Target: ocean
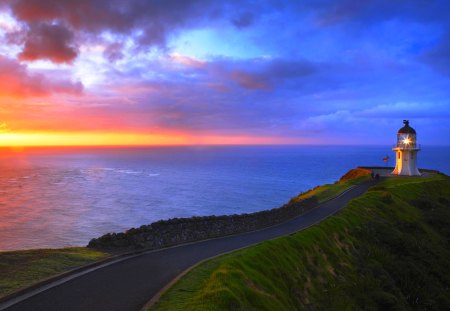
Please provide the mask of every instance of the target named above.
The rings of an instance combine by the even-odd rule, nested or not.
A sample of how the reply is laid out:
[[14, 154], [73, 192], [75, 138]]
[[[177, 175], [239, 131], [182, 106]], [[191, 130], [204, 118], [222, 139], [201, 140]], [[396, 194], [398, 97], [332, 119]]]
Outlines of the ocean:
[[[185, 146], [177, 147], [119, 148], [45, 148], [8, 151], [0, 150], [0, 251], [20, 249], [75, 246], [84, 246], [92, 238], [111, 232], [118, 232], [162, 219], [177, 217], [247, 213], [281, 206], [292, 197], [317, 185], [334, 182], [350, 169], [359, 166], [382, 166], [386, 164], [381, 160], [388, 154], [391, 158], [388, 165], [394, 165], [394, 155], [389, 146]], [[418, 156], [419, 167], [439, 170], [450, 175], [450, 147], [423, 146]]]

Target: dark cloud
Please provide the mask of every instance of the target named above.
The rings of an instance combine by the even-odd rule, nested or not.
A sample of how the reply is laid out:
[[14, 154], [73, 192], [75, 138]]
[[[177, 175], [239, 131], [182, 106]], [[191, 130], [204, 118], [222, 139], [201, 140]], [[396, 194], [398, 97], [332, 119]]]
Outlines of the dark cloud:
[[328, 26], [345, 23], [356, 23], [364, 25], [369, 25], [393, 19], [412, 20], [424, 22], [441, 22], [448, 23], [447, 18], [449, 17], [448, 6], [448, 1], [444, 0], [419, 1], [401, 0], [392, 1], [390, 0], [367, 0], [363, 1], [355, 0], [345, 0], [341, 1], [325, 0], [320, 1], [309, 1], [298, 5], [308, 8], [317, 13], [317, 18], [321, 25]]
[[71, 63], [76, 57], [78, 53], [77, 49], [73, 45], [73, 34], [66, 27], [59, 25], [52, 25], [37, 23], [38, 24], [32, 23], [26, 34], [23, 51], [18, 56], [20, 60], [31, 61], [42, 59], [49, 60], [55, 63]]
[[[238, 28], [244, 28], [253, 25], [258, 15], [266, 10], [270, 12], [271, 8], [243, 2], [235, 2], [231, 5], [220, 1], [208, 0], [186, 0], [182, 1], [176, 0], [159, 0], [155, 1], [141, 0], [120, 1], [116, 0], [5, 0], [14, 16], [20, 21], [26, 24], [30, 30], [30, 37], [33, 29], [33, 24], [39, 24], [52, 25], [57, 24], [63, 26], [75, 34], [65, 46], [75, 46], [74, 41], [81, 38], [95, 38], [99, 39], [100, 35], [106, 33], [120, 36], [115, 36], [116, 43], [120, 44], [125, 37], [123, 35], [130, 37], [142, 48], [153, 47], [164, 48], [169, 36], [184, 28], [209, 26], [221, 20], [229, 20]], [[122, 53], [116, 49], [112, 54], [104, 55], [115, 59]], [[46, 33], [51, 37], [55, 34]], [[28, 49], [26, 53], [33, 52]], [[46, 34], [41, 30], [42, 35]]]
[[268, 62], [267, 70], [266, 68], [267, 73], [272, 79], [277, 80], [281, 79], [284, 80], [289, 79], [293, 79], [310, 75], [317, 71], [318, 66], [314, 63], [309, 61], [292, 59], [274, 59]]
[[441, 38], [441, 40], [434, 46], [422, 53], [419, 57], [419, 59], [429, 65], [438, 72], [448, 76], [450, 76], [450, 31], [447, 31]]
[[302, 79], [315, 73], [317, 69], [313, 63], [303, 60], [289, 60], [277, 58], [271, 59], [257, 58], [259, 59], [241, 60], [242, 61], [227, 59], [217, 59], [209, 63], [205, 72], [209, 75], [207, 79], [217, 79], [215, 82], [219, 84], [225, 84], [231, 81], [237, 83], [240, 87], [251, 90], [261, 90], [268, 91], [290, 83], [294, 83]]
[[[72, 48], [80, 33], [90, 37], [97, 37], [103, 33], [119, 34], [133, 37], [141, 48], [152, 47], [164, 47], [169, 36], [185, 28], [209, 26], [224, 19], [229, 20], [238, 28], [247, 28], [255, 25], [255, 21], [265, 16], [287, 13], [294, 14], [293, 20], [285, 20], [289, 28], [302, 26], [296, 23], [306, 16], [312, 16], [322, 27], [350, 23], [354, 25], [346, 29], [351, 32], [364, 30], [371, 24], [394, 19], [400, 19], [449, 25], [450, 16], [448, 4], [445, 0], [421, 1], [399, 0], [395, 1], [385, 0], [369, 0], [365, 1], [353, 0], [336, 1], [332, 0], [290, 1], [270, 1], [262, 3], [254, 3], [242, 1], [235, 1], [229, 4], [220, 1], [206, 0], [201, 1], [195, 0], [169, 0], [161, 1], [133, 0], [127, 1], [111, 0], [5, 0], [15, 17], [20, 21], [28, 25], [31, 32], [33, 23], [52, 25], [57, 24], [65, 27], [76, 35], [63, 46]], [[116, 49], [112, 54], [104, 54], [115, 59], [122, 53]], [[115, 40], [120, 44], [124, 36], [118, 36]], [[274, 29], [274, 33], [285, 29]], [[48, 36], [55, 36], [49, 32]]]
[[42, 97], [49, 96], [55, 93], [75, 94], [80, 94], [83, 88], [81, 83], [74, 83], [68, 80], [57, 80], [49, 78], [41, 74], [33, 74], [29, 73], [26, 66], [20, 65], [17, 61], [4, 57], [0, 56], [0, 97], [12, 97], [16, 98], [27, 97]]
[[11, 6], [11, 10], [18, 20], [28, 23], [41, 22], [46, 22], [51, 23], [55, 21], [63, 22], [78, 30], [84, 30], [96, 31], [106, 28], [104, 27], [119, 29], [126, 27], [121, 16], [118, 1], [93, 0], [79, 0], [75, 1], [69, 0], [10, 0]]
[[253, 24], [255, 17], [251, 12], [246, 12], [239, 14], [239, 15], [232, 19], [232, 24], [233, 22], [234, 26], [240, 29], [248, 27]]
[[[259, 60], [246, 63], [243, 62], [233, 65], [239, 67], [230, 72], [230, 78], [244, 88], [258, 90], [270, 90], [275, 87], [298, 80], [306, 76], [313, 74], [316, 70], [313, 64], [305, 61], [300, 61], [277, 59], [271, 60]], [[228, 68], [233, 66], [227, 65], [223, 68]]]
[[269, 90], [271, 87], [269, 83], [262, 75], [258, 75], [245, 72], [243, 71], [235, 70], [233, 71], [232, 71], [230, 75], [231, 79], [238, 83], [241, 87], [249, 89], [258, 90]]
[[[144, 46], [164, 46], [168, 35], [180, 28], [193, 24], [199, 24], [212, 17], [212, 11], [218, 9], [208, 1], [196, 1], [192, 0], [180, 1], [173, 0], [157, 1], [136, 0], [132, 1], [86, 0], [9, 0], [11, 11], [18, 20], [26, 24], [28, 28], [27, 39], [22, 55], [23, 59], [32, 60], [41, 58], [59, 62], [64, 62], [73, 60], [77, 53], [74, 42], [75, 38], [72, 33], [82, 33], [86, 36], [95, 37], [105, 32], [135, 36], [135, 41]], [[61, 54], [54, 58], [52, 53], [44, 48], [46, 44], [62, 49]], [[107, 57], [115, 59], [121, 55], [116, 45], [111, 53], [107, 53]]]

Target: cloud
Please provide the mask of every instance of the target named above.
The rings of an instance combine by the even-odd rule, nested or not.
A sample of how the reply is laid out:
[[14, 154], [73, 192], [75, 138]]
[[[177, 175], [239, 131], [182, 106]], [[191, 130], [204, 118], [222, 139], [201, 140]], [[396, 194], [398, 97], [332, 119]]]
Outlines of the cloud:
[[304, 7], [308, 8], [316, 12], [319, 23], [323, 26], [333, 26], [337, 24], [350, 23], [355, 23], [369, 25], [398, 18], [405, 20], [415, 20], [429, 22], [434, 22], [438, 21], [445, 22], [448, 16], [448, 3], [446, 0], [424, 1], [419, 1], [399, 0], [395, 1], [385, 0], [368, 0], [364, 1], [354, 0], [344, 0], [340, 1], [324, 0], [304, 4]]
[[336, 130], [338, 127], [340, 132], [344, 130], [349, 128], [349, 123], [353, 123], [354, 119], [352, 113], [346, 110], [340, 110], [328, 114], [316, 115], [308, 117], [302, 121], [299, 127], [304, 130], [312, 130], [315, 132], [324, 132], [332, 130], [330, 129]]
[[310, 62], [302, 60], [289, 60], [277, 58], [260, 58], [244, 60], [238, 60], [219, 58], [208, 63], [209, 73], [210, 77], [220, 80], [222, 82], [232, 81], [244, 89], [268, 91], [286, 84], [295, 83], [312, 75], [317, 71], [316, 66]]
[[429, 49], [423, 52], [418, 58], [425, 63], [429, 65], [438, 72], [446, 76], [450, 76], [450, 32], [449, 30], [441, 37], [439, 42]]
[[77, 56], [78, 52], [72, 41], [73, 39], [73, 35], [66, 27], [59, 25], [51, 25], [38, 23], [40, 24], [31, 24], [29, 29], [26, 34], [24, 47], [22, 52], [18, 56], [20, 60], [29, 61], [33, 61], [41, 59], [49, 60], [55, 63], [71, 63]]
[[253, 24], [255, 17], [251, 12], [246, 12], [239, 14], [239, 15], [232, 19], [232, 24], [233, 22], [234, 26], [240, 29], [248, 27]]
[[[291, 56], [279, 57], [262, 57], [247, 59], [237, 59], [230, 57], [211, 57], [204, 61], [180, 54], [150, 61], [125, 63], [120, 73], [107, 73], [109, 85], [101, 87], [110, 98], [103, 114], [116, 115], [128, 126], [142, 129], [159, 128], [191, 132], [233, 133], [266, 134], [274, 133], [294, 137], [308, 135], [319, 138], [326, 136], [328, 130], [335, 136], [344, 136], [356, 130], [367, 133], [380, 125], [379, 120], [421, 116], [431, 118], [443, 112], [446, 104], [444, 100], [449, 94], [448, 81], [425, 67], [370, 53], [361, 53], [351, 58], [338, 58], [331, 61], [313, 61]], [[107, 102], [99, 98], [96, 102]]]
[[[369, 124], [375, 126], [377, 118], [405, 118], [405, 110], [412, 116], [417, 116], [433, 107], [437, 108], [436, 100], [431, 98], [430, 93], [436, 86], [429, 83], [429, 71], [408, 66], [397, 66], [366, 55], [364, 60], [357, 62], [336, 61], [321, 63], [292, 58], [264, 58], [237, 60], [232, 58], [217, 57], [198, 64], [196, 59], [178, 55], [176, 63], [185, 62], [181, 69], [175, 66], [166, 67], [164, 63], [144, 64], [118, 76], [107, 75], [112, 83], [108, 89], [117, 93], [112, 96], [129, 101], [134, 105], [119, 104], [120, 100], [108, 109], [117, 110], [118, 115], [130, 117], [129, 124], [140, 124], [143, 128], [155, 126], [188, 131], [207, 131], [225, 133], [244, 131], [251, 133], [277, 133], [294, 136], [309, 133], [325, 132], [329, 129], [334, 129], [333, 134], [352, 132], [356, 127], [367, 124], [366, 119], [374, 119]], [[445, 97], [448, 92], [446, 88], [442, 88], [439, 95], [433, 91], [433, 96]], [[386, 101], [405, 104], [388, 105]], [[433, 116], [430, 112], [424, 116]], [[423, 109], [417, 110], [421, 104]]]
[[0, 123], [0, 134], [3, 133], [9, 132], [10, 130], [10, 129], [7, 124], [3, 122], [4, 123]]
[[238, 83], [241, 87], [252, 90], [270, 90], [271, 88], [270, 84], [266, 80], [262, 75], [258, 75], [245, 72], [237, 70], [233, 70], [230, 75], [231, 79]]
[[[150, 75], [159, 77], [152, 82], [160, 82], [164, 81], [176, 83], [197, 84], [223, 92], [233, 91], [237, 87], [241, 89], [258, 91], [265, 91], [280, 87], [287, 84], [296, 84], [293, 86], [298, 87], [297, 81], [302, 81], [318, 72], [318, 67], [313, 63], [303, 60], [272, 58], [260, 58], [237, 60], [233, 58], [218, 57], [207, 60], [202, 60], [192, 57], [173, 53], [167, 58], [162, 58], [160, 62], [148, 62], [142, 66], [130, 67], [133, 69], [123, 74], [131, 77], [147, 79]], [[123, 76], [118, 76], [117, 79], [123, 79]], [[179, 64], [183, 66], [175, 66]]]
[[[0, 53], [27, 61], [46, 59], [56, 63], [71, 63], [72, 66], [57, 66], [40, 61], [25, 67], [10, 59], [0, 61], [1, 94], [20, 96], [27, 107], [33, 107], [26, 120], [42, 119], [33, 123], [41, 129], [111, 129], [149, 131], [163, 130], [225, 134], [247, 134], [323, 138], [334, 137], [364, 139], [371, 134], [379, 135], [397, 119], [412, 118], [429, 122], [436, 118], [447, 119], [450, 90], [448, 29], [450, 25], [448, 2], [440, 0], [426, 1], [346, 0], [235, 2], [208, 1], [86, 0], [4, 0], [10, 7], [3, 6], [17, 19], [17, 25], [1, 29], [13, 47], [0, 46]], [[50, 108], [36, 108], [33, 96], [49, 97]], [[71, 77], [78, 77], [84, 81], [87, 88], [81, 97], [58, 95], [67, 93], [80, 94], [82, 85], [71, 81]], [[448, 122], [439, 124], [448, 132]], [[3, 119], [9, 124], [17, 128], [16, 123]], [[25, 120], [24, 114], [20, 112], [20, 120]]]
[[[70, 60], [77, 56], [75, 46], [94, 41], [99, 42], [104, 41], [104, 35], [108, 34], [110, 46], [105, 53], [106, 58], [113, 61], [119, 59], [124, 52], [119, 50], [131, 42], [136, 50], [148, 50], [154, 48], [165, 49], [169, 39], [186, 29], [196, 29], [218, 25], [227, 27], [228, 23], [238, 29], [247, 28], [254, 25], [260, 14], [270, 13], [273, 8], [267, 5], [241, 2], [235, 2], [231, 5], [225, 2], [210, 0], [186, 0], [182, 1], [174, 0], [157, 1], [137, 0], [124, 1], [92, 0], [3, 0], [4, 4], [0, 9], [7, 10], [24, 26], [23, 31], [29, 33], [29, 37], [33, 37], [36, 32], [34, 25], [59, 26], [66, 30], [66, 35], [70, 32], [73, 36], [64, 36], [68, 40], [63, 42], [67, 53], [71, 51], [72, 58], [66, 56], [65, 61]], [[55, 34], [40, 29], [41, 41], [54, 41]], [[29, 60], [42, 55], [36, 52]], [[27, 49], [24, 54], [33, 53], [32, 49]]]
[[107, 50], [104, 56], [116, 61], [121, 55], [120, 51], [124, 38], [116, 35], [128, 35], [139, 47], [164, 47], [168, 36], [178, 29], [193, 24], [201, 24], [206, 20], [212, 20], [213, 13], [221, 10], [219, 3], [212, 5], [213, 1], [201, 1], [190, 0], [182, 1], [170, 0], [157, 2], [144, 0], [122, 1], [96, 0], [6, 0], [10, 5], [10, 10], [17, 20], [25, 24], [26, 40], [24, 49], [21, 54], [22, 59], [28, 60], [47, 59], [56, 63], [71, 62], [77, 55], [76, 40], [94, 40], [101, 41], [101, 35], [109, 32], [117, 45], [111, 45]]
[[49, 96], [55, 93], [60, 93], [77, 95], [81, 94], [83, 87], [81, 83], [75, 83], [69, 80], [49, 78], [41, 74], [31, 73], [28, 70], [26, 66], [20, 64], [16, 61], [2, 56], [0, 56], [0, 97], [9, 97], [20, 98], [37, 96], [38, 97], [42, 97]]
[[[401, 0], [393, 2], [388, 0], [370, 0], [364, 1], [352, 0], [336, 1], [328, 0], [291, 2], [287, 1], [258, 3], [248, 3], [244, 1], [236, 1], [231, 4], [225, 2], [209, 0], [200, 1], [192, 0], [179, 1], [175, 0], [157, 1], [138, 0], [122, 1], [96, 0], [4, 0], [4, 9], [8, 6], [15, 18], [32, 30], [34, 24], [59, 25], [76, 35], [63, 46], [72, 48], [72, 52], [77, 52], [73, 47], [85, 40], [102, 40], [101, 36], [107, 33], [116, 45], [111, 47], [112, 53], [105, 53], [106, 57], [114, 61], [120, 58], [123, 42], [131, 39], [138, 48], [146, 49], [152, 47], [165, 48], [169, 39], [186, 29], [223, 27], [225, 20], [238, 29], [251, 28], [255, 31], [251, 35], [258, 35], [260, 22], [266, 22], [270, 33], [263, 34], [262, 41], [273, 42], [276, 38], [266, 38], [276, 32], [277, 38], [283, 38], [283, 33], [289, 33], [289, 40], [300, 38], [299, 45], [314, 34], [309, 32], [308, 23], [298, 23], [299, 20], [308, 21], [314, 19], [322, 26], [344, 25], [349, 33], [369, 31], [372, 24], [398, 19], [428, 23], [437, 23], [449, 26], [448, 6], [444, 0], [428, 1], [415, 1]], [[307, 38], [298, 37], [306, 30]], [[287, 20], [280, 20], [280, 16], [289, 16]], [[41, 35], [53, 37], [53, 34], [45, 34], [41, 31]], [[283, 44], [292, 45], [286, 40]]]
[[111, 62], [113, 62], [121, 59], [125, 56], [123, 52], [122, 53], [123, 45], [124, 44], [118, 43], [112, 43], [107, 45], [103, 53], [104, 56]]
[[178, 63], [184, 65], [188, 67], [199, 68], [203, 68], [207, 66], [207, 63], [198, 59], [193, 58], [193, 57], [184, 56], [177, 53], [174, 53], [170, 55], [171, 60], [176, 63]]
[[450, 118], [450, 112], [448, 108], [450, 101], [438, 103], [422, 102], [400, 102], [389, 104], [382, 104], [354, 113], [355, 116], [367, 118], [394, 118], [398, 119], [405, 118]]

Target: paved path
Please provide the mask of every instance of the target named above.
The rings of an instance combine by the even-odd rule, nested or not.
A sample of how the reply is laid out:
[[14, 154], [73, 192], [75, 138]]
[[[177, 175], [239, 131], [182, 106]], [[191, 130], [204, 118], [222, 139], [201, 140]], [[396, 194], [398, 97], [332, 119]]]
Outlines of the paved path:
[[[5, 309], [9, 311], [53, 311], [73, 311], [93, 310], [98, 311], [107, 310], [134, 311], [138, 310], [163, 287], [183, 271], [201, 260], [226, 252], [284, 235], [290, 234], [319, 222], [342, 208], [352, 199], [364, 193], [376, 181], [370, 181], [355, 187], [338, 197], [322, 204], [308, 213], [276, 226], [248, 233], [209, 240], [145, 253], [101, 268], [72, 279], [34, 295]], [[7, 305], [3, 304], [3, 308]]]

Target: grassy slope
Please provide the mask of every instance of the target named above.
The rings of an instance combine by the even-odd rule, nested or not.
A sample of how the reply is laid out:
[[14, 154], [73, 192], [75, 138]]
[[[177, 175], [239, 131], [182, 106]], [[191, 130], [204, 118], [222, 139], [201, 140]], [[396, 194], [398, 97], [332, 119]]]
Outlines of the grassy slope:
[[327, 184], [319, 186], [305, 193], [300, 194], [296, 197], [292, 198], [290, 202], [296, 202], [305, 199], [309, 197], [316, 196], [319, 202], [320, 203], [328, 199], [336, 196], [343, 192], [352, 186], [357, 184], [363, 181], [368, 179], [371, 172], [370, 170], [360, 168], [356, 168], [351, 170], [341, 177], [339, 181], [333, 184]]
[[441, 310], [450, 309], [450, 179], [442, 175], [435, 175], [429, 178], [393, 178], [382, 183], [364, 195], [354, 200], [341, 212], [317, 225], [292, 236], [281, 238], [210, 260], [194, 269], [172, 287], [154, 308], [158, 310], [376, 310], [401, 310], [418, 309]]
[[58, 274], [84, 265], [107, 257], [109, 254], [82, 247], [72, 247], [74, 248], [52, 249], [44, 249], [4, 252], [0, 252], [0, 297], [24, 287]]

